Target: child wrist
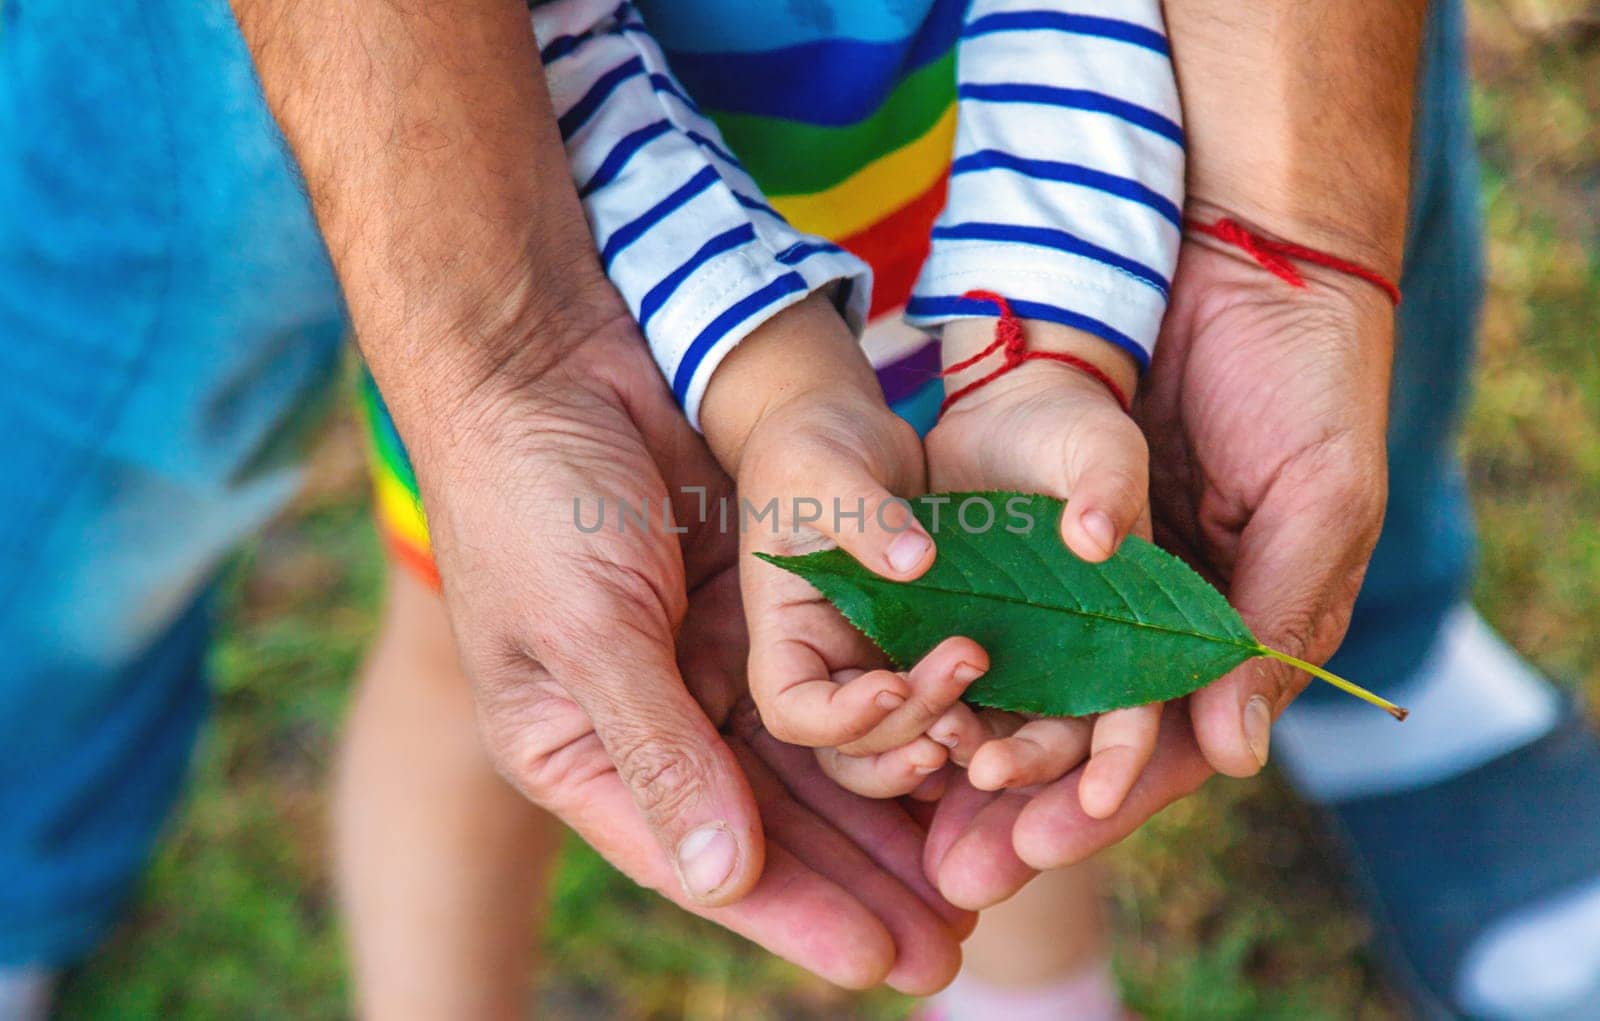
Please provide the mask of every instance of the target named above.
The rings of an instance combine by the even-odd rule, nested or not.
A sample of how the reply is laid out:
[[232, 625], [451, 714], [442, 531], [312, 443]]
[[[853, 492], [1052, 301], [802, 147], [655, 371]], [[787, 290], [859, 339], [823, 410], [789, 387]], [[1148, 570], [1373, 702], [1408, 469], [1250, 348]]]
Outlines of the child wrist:
[[1092, 334], [1053, 322], [1017, 319], [1009, 327], [1000, 319], [974, 318], [954, 321], [944, 327], [943, 359], [945, 367], [946, 409], [971, 394], [1015, 372], [1067, 372], [1079, 375], [1087, 383], [1127, 410], [1137, 385], [1140, 369], [1128, 352]]
[[735, 475], [750, 437], [790, 404], [825, 399], [834, 403], [856, 399], [882, 406], [882, 394], [873, 371], [845, 323], [824, 294], [817, 291], [800, 302], [783, 309], [756, 328], [721, 361], [709, 381], [700, 409], [701, 429], [714, 455], [728, 472]]

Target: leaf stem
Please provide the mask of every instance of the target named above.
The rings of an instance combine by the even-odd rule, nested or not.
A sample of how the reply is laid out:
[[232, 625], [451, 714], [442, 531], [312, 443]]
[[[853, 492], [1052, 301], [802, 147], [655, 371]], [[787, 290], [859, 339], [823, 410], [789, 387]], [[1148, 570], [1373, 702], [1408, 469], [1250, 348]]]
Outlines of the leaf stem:
[[1383, 709], [1397, 720], [1405, 720], [1409, 714], [1409, 710], [1398, 706], [1363, 688], [1356, 684], [1313, 664], [1261, 644], [1258, 649], [1260, 654], [1306, 672], [1368, 703]]

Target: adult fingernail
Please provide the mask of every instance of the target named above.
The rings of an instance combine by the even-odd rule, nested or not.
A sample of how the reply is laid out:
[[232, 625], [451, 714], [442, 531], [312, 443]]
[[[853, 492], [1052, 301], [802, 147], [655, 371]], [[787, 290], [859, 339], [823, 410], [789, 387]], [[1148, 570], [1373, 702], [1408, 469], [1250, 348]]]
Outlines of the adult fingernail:
[[985, 671], [981, 668], [973, 664], [962, 662], [953, 670], [953, 678], [958, 684], [968, 685], [982, 675]]
[[1116, 530], [1111, 520], [1103, 511], [1091, 510], [1080, 517], [1080, 523], [1083, 530], [1102, 552], [1108, 555], [1114, 550], [1116, 543]]
[[1265, 697], [1258, 695], [1250, 698], [1245, 705], [1243, 713], [1243, 728], [1247, 742], [1259, 765], [1265, 767], [1268, 760], [1272, 714], [1270, 704]]
[[890, 565], [897, 573], [905, 573], [914, 569], [926, 556], [932, 545], [928, 537], [918, 531], [905, 531], [893, 540], [887, 550], [887, 558]]
[[677, 858], [679, 877], [686, 892], [695, 899], [704, 901], [716, 893], [730, 878], [737, 863], [739, 852], [737, 842], [723, 823], [712, 823], [694, 830], [679, 843]]
[[898, 693], [887, 691], [881, 691], [875, 698], [875, 703], [881, 710], [892, 711], [900, 707], [905, 701], [905, 697]]

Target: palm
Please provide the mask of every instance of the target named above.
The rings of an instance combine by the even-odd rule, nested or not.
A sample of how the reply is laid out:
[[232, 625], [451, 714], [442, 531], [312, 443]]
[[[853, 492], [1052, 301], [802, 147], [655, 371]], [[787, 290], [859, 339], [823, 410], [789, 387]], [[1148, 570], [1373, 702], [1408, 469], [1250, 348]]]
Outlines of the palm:
[[920, 874], [924, 833], [896, 803], [858, 798], [824, 777], [810, 752], [780, 743], [765, 733], [743, 687], [743, 630], [735, 572], [731, 562], [693, 590], [680, 642], [685, 681], [721, 732], [754, 791], [767, 832], [766, 868], [753, 890], [732, 906], [707, 909], [684, 900], [669, 865], [647, 833], [626, 784], [585, 713], [546, 672], [527, 688], [518, 716], [527, 721], [518, 738], [530, 795], [576, 829], [606, 859], [637, 882], [795, 962], [848, 986], [865, 986], [882, 979], [879, 963], [886, 955], [896, 963], [887, 980], [894, 985], [923, 991], [950, 968], [954, 945], [947, 934], [951, 923], [965, 924]]

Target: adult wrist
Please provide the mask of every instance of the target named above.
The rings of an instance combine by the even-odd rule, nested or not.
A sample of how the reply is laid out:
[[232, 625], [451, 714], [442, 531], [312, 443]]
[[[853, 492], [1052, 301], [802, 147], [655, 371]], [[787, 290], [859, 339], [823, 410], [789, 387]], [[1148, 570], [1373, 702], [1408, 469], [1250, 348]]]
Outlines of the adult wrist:
[[1369, 168], [1365, 174], [1347, 173], [1347, 161], [1330, 155], [1319, 145], [1297, 144], [1292, 124], [1264, 128], [1262, 135], [1281, 138], [1281, 145], [1258, 151], [1240, 152], [1235, 140], [1193, 147], [1185, 216], [1221, 213], [1255, 227], [1260, 233], [1280, 237], [1366, 265], [1392, 279], [1398, 278], [1403, 258], [1409, 191], [1408, 145], [1397, 152], [1379, 153], [1376, 149], [1351, 157], [1384, 165], [1384, 169]]
[[[1245, 267], [1248, 274], [1270, 279], [1271, 285], [1284, 288], [1287, 296], [1300, 295], [1308, 308], [1322, 306], [1327, 314], [1347, 315], [1359, 321], [1379, 320], [1392, 324], [1397, 278], [1335, 246], [1336, 241], [1319, 244], [1304, 240], [1312, 232], [1284, 233], [1297, 228], [1282, 226], [1282, 217], [1257, 220], [1254, 211], [1219, 206], [1202, 200], [1191, 200], [1185, 207], [1186, 240], [1232, 258]], [[1269, 246], [1283, 244], [1311, 250], [1330, 259], [1279, 256], [1250, 250], [1255, 245]], [[1250, 240], [1242, 243], [1224, 239], [1207, 229], [1222, 224], [1241, 228]], [[1282, 260], [1306, 286], [1302, 287], [1278, 277], [1277, 271], [1262, 263], [1263, 257], [1270, 262]], [[1361, 269], [1339, 268], [1339, 263], [1353, 264]]]
[[[407, 306], [396, 303], [352, 315], [357, 341], [413, 458], [420, 465], [454, 460], [462, 447], [517, 409], [531, 408], [581, 384], [598, 392], [606, 385], [618, 342], [636, 344], [642, 352], [638, 362], [646, 370], [654, 370], [625, 306], [602, 276], [597, 285], [578, 282], [558, 290], [537, 282], [551, 279], [550, 267], [534, 268], [524, 264], [516, 277], [473, 276], [471, 285], [447, 295], [422, 295]], [[574, 366], [581, 358], [595, 362], [589, 371]]]
[[1398, 275], [1403, 246], [1410, 172], [1410, 135], [1425, 0], [1389, 0], [1378, 5], [1333, 0], [1286, 4], [1271, 0], [1188, 0], [1167, 6], [1166, 14], [1185, 113], [1189, 198], [1228, 209], [1268, 232], [1363, 263], [1391, 277]]

